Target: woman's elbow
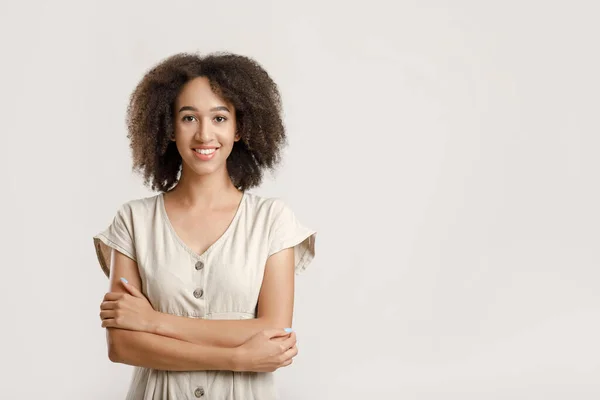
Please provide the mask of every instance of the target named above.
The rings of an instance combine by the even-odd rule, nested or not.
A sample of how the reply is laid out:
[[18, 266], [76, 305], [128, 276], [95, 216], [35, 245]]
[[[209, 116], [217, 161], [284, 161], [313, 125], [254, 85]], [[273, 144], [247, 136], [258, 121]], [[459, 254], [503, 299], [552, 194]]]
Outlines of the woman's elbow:
[[108, 357], [111, 362], [116, 363], [124, 363], [122, 348], [123, 350], [123, 331], [119, 329], [107, 328], [107, 343]]
[[111, 362], [116, 363], [122, 363], [122, 360], [118, 352], [114, 347], [115, 346], [109, 346], [108, 353], [108, 357]]

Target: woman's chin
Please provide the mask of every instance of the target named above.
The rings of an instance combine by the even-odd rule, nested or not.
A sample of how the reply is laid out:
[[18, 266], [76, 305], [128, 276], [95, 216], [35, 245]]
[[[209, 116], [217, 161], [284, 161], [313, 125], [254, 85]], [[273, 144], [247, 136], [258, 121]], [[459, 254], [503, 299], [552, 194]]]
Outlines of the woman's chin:
[[198, 165], [197, 163], [193, 163], [196, 165], [192, 165], [190, 169], [193, 174], [197, 176], [204, 176], [211, 175], [218, 171], [220, 169], [218, 164], [207, 163], [203, 165]]

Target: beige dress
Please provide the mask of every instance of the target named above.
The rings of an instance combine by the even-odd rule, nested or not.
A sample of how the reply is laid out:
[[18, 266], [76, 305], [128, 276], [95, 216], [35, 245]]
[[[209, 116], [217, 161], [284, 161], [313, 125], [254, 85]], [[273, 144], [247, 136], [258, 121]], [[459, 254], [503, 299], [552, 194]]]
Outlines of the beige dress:
[[[231, 223], [221, 237], [202, 254], [196, 254], [176, 234], [165, 211], [163, 194], [127, 202], [120, 207], [111, 225], [103, 232], [93, 238], [99, 262], [105, 274], [109, 275], [111, 247], [137, 261], [143, 291], [156, 311], [193, 318], [216, 319], [250, 319], [255, 317], [265, 264], [269, 256], [285, 248], [294, 247], [296, 273], [303, 272], [314, 258], [316, 232], [302, 225], [282, 199], [261, 197], [246, 191]], [[200, 398], [204, 400], [267, 400], [277, 398], [272, 373], [217, 371], [191, 371], [187, 372], [165, 371], [135, 366], [127, 399], [136, 400], [175, 400]]]

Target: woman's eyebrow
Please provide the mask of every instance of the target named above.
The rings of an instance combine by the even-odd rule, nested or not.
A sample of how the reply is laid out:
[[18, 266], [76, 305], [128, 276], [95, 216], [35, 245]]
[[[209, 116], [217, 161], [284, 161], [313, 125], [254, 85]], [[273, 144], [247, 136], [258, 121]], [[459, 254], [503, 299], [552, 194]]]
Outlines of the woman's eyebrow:
[[[198, 110], [196, 107], [190, 106], [184, 106], [180, 108], [179, 112], [188, 111], [193, 111], [198, 112]], [[230, 111], [227, 107], [223, 106], [218, 106], [210, 109], [210, 111], [225, 111], [230, 113]]]

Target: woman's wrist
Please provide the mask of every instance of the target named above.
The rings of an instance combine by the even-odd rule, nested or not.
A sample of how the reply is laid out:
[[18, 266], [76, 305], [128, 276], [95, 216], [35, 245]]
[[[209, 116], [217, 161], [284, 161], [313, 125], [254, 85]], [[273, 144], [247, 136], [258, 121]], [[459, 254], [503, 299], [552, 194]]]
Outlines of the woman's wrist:
[[164, 336], [168, 336], [166, 333], [164, 320], [163, 317], [164, 314], [157, 311], [154, 311], [151, 315], [149, 322], [148, 320], [148, 325], [147, 332], [150, 333], [159, 335]]

